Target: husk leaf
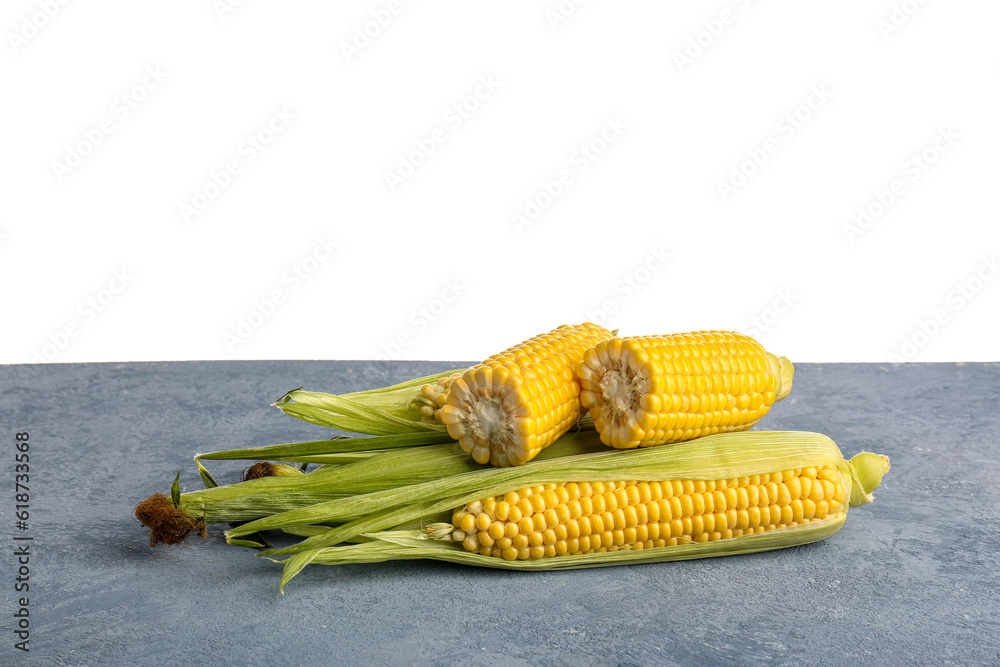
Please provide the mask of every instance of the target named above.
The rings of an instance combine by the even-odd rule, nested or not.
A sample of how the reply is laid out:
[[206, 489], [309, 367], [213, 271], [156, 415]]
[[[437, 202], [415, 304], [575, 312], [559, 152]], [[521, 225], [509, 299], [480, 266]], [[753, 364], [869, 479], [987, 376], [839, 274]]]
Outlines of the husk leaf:
[[846, 462], [849, 473], [853, 482], [850, 489], [850, 506], [854, 507], [866, 504], [873, 501], [874, 497], [872, 492], [880, 485], [882, 478], [890, 469], [890, 462], [887, 456], [866, 452], [861, 452]]
[[425, 445], [454, 441], [446, 432], [424, 432], [383, 435], [368, 437], [341, 437], [330, 439], [210, 452], [196, 455], [194, 459], [217, 460], [276, 460], [292, 462], [327, 462], [321, 458], [325, 456]]
[[[459, 474], [488, 469], [472, 460], [456, 442], [449, 442], [440, 444], [392, 448], [368, 452], [366, 457], [351, 463], [317, 469], [311, 473], [291, 478], [268, 477], [180, 495], [182, 508], [192, 516], [203, 516], [208, 523], [251, 521], [277, 513], [310, 506], [330, 500], [425, 482]], [[539, 454], [538, 461], [590, 452], [607, 452], [593, 431], [568, 434]], [[334, 448], [357, 445], [360, 440], [391, 444], [392, 438], [373, 437], [322, 441], [327, 447]], [[313, 443], [301, 443], [314, 452]], [[317, 523], [310, 521], [302, 521], [297, 524]], [[255, 454], [266, 448], [255, 448]], [[296, 445], [281, 445], [283, 449]], [[411, 436], [399, 436], [407, 440]]]
[[287, 414], [311, 423], [348, 432], [381, 435], [416, 432], [445, 432], [447, 427], [435, 421], [424, 420], [417, 407], [422, 400], [420, 389], [424, 384], [434, 384], [438, 379], [465, 369], [459, 369], [418, 378], [394, 385], [377, 389], [339, 395], [295, 389], [288, 392], [273, 404]]
[[308, 564], [331, 565], [374, 563], [392, 560], [430, 559], [472, 566], [525, 571], [548, 571], [684, 560], [745, 554], [803, 545], [821, 540], [837, 532], [844, 524], [846, 515], [800, 526], [715, 541], [637, 550], [627, 550], [512, 561], [467, 551], [455, 542], [429, 539], [420, 531], [392, 531], [364, 534], [365, 543], [311, 550], [280, 561], [284, 565], [280, 585], [281, 589]]

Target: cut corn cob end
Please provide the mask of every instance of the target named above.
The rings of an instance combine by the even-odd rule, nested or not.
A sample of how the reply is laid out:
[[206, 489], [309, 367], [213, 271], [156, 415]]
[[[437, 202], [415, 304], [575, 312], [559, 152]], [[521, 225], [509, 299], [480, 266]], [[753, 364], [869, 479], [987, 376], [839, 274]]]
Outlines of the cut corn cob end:
[[888, 469], [888, 457], [865, 453], [846, 463], [846, 472], [835, 466], [820, 466], [774, 472], [740, 479], [600, 482], [540, 485], [472, 502], [454, 512], [450, 524], [434, 524], [427, 529], [427, 537], [458, 542], [468, 552], [508, 560], [531, 560], [560, 556], [672, 547], [691, 543], [718, 542], [720, 550], [744, 536], [771, 531], [788, 532], [787, 547], [812, 541], [803, 527], [842, 523], [850, 506], [866, 503]]
[[524, 464], [570, 429], [580, 416], [579, 387], [571, 368], [582, 359], [585, 351], [598, 342], [611, 337], [610, 331], [590, 323], [578, 325], [564, 325], [491, 357], [449, 381], [442, 408], [435, 415], [447, 426], [449, 434], [479, 463], [504, 467]]
[[740, 431], [750, 428], [767, 413], [771, 405], [790, 392], [794, 368], [789, 360], [769, 354], [753, 338], [734, 332], [702, 331], [668, 336], [616, 338], [601, 342], [587, 352], [576, 370], [581, 386], [581, 406], [589, 411], [604, 443], [615, 448], [630, 448], [682, 441], [717, 433]]

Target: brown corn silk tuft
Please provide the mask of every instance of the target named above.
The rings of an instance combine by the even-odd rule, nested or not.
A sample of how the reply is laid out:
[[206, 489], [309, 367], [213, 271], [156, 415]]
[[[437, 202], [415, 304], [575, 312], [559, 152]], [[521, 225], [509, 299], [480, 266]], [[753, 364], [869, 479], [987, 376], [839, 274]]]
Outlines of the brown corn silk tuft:
[[247, 481], [264, 477], [277, 476], [273, 466], [270, 462], [263, 461], [259, 461], [242, 471], [241, 481]]
[[139, 503], [134, 509], [134, 515], [141, 525], [150, 529], [149, 541], [152, 548], [161, 543], [172, 545], [181, 543], [189, 537], [192, 532], [196, 532], [205, 540], [208, 536], [205, 522], [203, 517], [193, 518], [185, 512], [174, 506], [170, 498], [162, 493], [158, 493]]

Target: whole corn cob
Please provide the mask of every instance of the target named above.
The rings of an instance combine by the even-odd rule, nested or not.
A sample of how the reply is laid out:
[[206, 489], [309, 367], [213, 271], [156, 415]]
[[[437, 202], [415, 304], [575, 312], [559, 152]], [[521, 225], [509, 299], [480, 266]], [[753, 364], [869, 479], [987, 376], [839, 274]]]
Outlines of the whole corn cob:
[[577, 422], [581, 411], [579, 399], [580, 387], [573, 373], [573, 367], [581, 361], [586, 350], [599, 342], [612, 337], [612, 332], [591, 323], [578, 325], [564, 325], [497, 354], [445, 382], [424, 387], [424, 396], [441, 404], [437, 416], [447, 427], [448, 432], [479, 463], [489, 463], [502, 467], [524, 464], [566, 432]]
[[581, 384], [581, 404], [591, 415], [604, 443], [615, 448], [634, 448], [688, 440], [711, 434], [749, 429], [767, 413], [773, 403], [787, 396], [791, 389], [793, 370], [791, 362], [767, 352], [755, 339], [735, 332], [701, 331], [678, 335], [616, 338], [600, 342], [586, 352], [576, 371]]
[[473, 502], [454, 513], [451, 524], [440, 527], [436, 536], [460, 542], [467, 551], [510, 560], [650, 548], [722, 540], [844, 517], [847, 493], [841, 472], [834, 466], [819, 466], [755, 475], [739, 479], [600, 482], [565, 483], [540, 485]]
[[[867, 504], [889, 468], [888, 457], [864, 452], [846, 461], [830, 438], [811, 432], [756, 432], [715, 434], [666, 448], [650, 448], [626, 453], [605, 451], [533, 462], [522, 468], [490, 468], [425, 483], [325, 503], [261, 519], [228, 531], [229, 540], [254, 531], [308, 524], [339, 523], [336, 527], [314, 530], [307, 539], [296, 545], [263, 553], [268, 556], [285, 555], [282, 586], [309, 563], [328, 565], [425, 558], [489, 567], [521, 569], [559, 569], [676, 560], [754, 552], [804, 544], [830, 536], [842, 527], [850, 507]], [[597, 440], [596, 434], [586, 431], [576, 435]]]

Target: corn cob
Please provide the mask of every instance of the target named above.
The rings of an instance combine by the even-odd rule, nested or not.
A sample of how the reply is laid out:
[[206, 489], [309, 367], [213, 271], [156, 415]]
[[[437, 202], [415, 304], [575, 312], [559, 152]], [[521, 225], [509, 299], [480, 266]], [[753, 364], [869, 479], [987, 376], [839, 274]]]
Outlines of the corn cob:
[[615, 448], [643, 447], [687, 440], [711, 434], [747, 430], [766, 414], [774, 402], [787, 396], [791, 389], [793, 370], [791, 362], [767, 352], [753, 338], [734, 332], [702, 331], [666, 336], [614, 338], [600, 342], [586, 352], [576, 371], [581, 385], [580, 403], [591, 415], [604, 443]]
[[[342, 525], [312, 532], [302, 543], [263, 553], [268, 556], [286, 555], [282, 586], [309, 563], [329, 565], [427, 558], [487, 567], [544, 570], [675, 560], [755, 552], [809, 543], [830, 536], [842, 527], [849, 509], [869, 502], [889, 466], [887, 457], [864, 452], [847, 461], [829, 438], [811, 432], [756, 432], [716, 434], [664, 448], [649, 448], [632, 452], [597, 452], [533, 462], [522, 468], [490, 468], [425, 483], [315, 505], [258, 520], [228, 531], [230, 540], [255, 531], [308, 524], [337, 523]], [[580, 432], [577, 436], [598, 440], [594, 432]], [[343, 542], [364, 542], [339, 547]]]
[[428, 385], [422, 389], [426, 398], [443, 404], [436, 416], [447, 426], [448, 432], [475, 461], [503, 467], [524, 464], [570, 429], [580, 417], [579, 386], [573, 374], [573, 367], [582, 360], [584, 352], [593, 345], [612, 336], [606, 329], [590, 323], [579, 325], [564, 325], [497, 354], [436, 386]]
[[845, 516], [847, 489], [836, 466], [823, 466], [754, 475], [740, 479], [602, 482], [550, 484], [531, 487], [467, 504], [453, 515], [452, 522], [435, 535], [461, 543], [467, 551], [510, 560], [661, 547], [720, 540], [812, 523], [829, 518], [834, 521]]

